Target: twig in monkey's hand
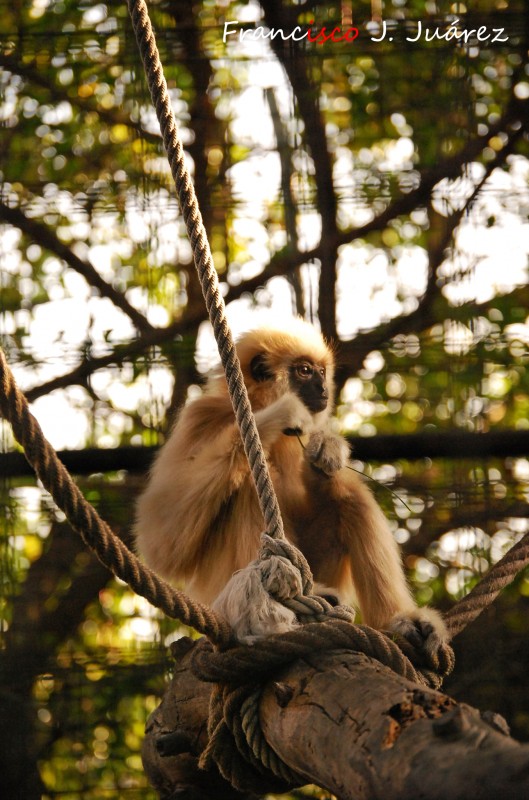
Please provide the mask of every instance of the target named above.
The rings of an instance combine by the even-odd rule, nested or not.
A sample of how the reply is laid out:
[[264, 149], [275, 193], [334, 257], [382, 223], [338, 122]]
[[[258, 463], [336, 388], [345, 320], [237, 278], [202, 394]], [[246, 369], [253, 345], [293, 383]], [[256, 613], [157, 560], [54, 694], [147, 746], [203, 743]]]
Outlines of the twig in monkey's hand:
[[[351, 464], [346, 464], [345, 468], [349, 469], [367, 479], [371, 481], [379, 487], [387, 491], [405, 507], [411, 514], [413, 513], [411, 509], [399, 494], [385, 484], [366, 473], [353, 467]], [[301, 438], [301, 432], [294, 431], [303, 450], [307, 450]], [[312, 465], [315, 470], [319, 469], [324, 474], [328, 474], [319, 467], [318, 467], [313, 463]]]

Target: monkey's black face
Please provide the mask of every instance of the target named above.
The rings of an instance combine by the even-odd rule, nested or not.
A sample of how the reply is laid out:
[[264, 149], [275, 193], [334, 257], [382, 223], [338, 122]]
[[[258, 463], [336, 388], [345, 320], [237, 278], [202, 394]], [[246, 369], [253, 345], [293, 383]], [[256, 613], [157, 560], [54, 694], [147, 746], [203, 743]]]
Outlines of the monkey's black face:
[[325, 368], [318, 364], [316, 364], [307, 359], [303, 359], [292, 364], [289, 371], [289, 377], [291, 390], [296, 393], [310, 412], [317, 413], [326, 409], [328, 402], [329, 396], [326, 379], [326, 373]]

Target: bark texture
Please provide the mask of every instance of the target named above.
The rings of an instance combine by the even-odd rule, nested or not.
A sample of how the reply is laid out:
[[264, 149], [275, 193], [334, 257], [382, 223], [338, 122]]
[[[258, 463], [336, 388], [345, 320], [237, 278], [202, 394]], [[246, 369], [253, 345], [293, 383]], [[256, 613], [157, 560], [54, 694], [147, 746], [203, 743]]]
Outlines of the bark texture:
[[164, 800], [180, 798], [188, 800], [249, 800], [256, 795], [243, 794], [235, 790], [217, 772], [200, 770], [198, 766], [198, 757], [207, 744], [207, 721], [212, 684], [200, 682], [189, 669], [190, 656], [195, 642], [185, 637], [171, 647], [177, 662], [174, 674], [160, 705], [149, 718], [142, 750], [142, 754], [145, 771], [152, 785]]
[[[522, 745], [509, 736], [503, 719], [495, 714], [486, 715], [443, 694], [411, 682], [361, 654], [339, 652], [298, 661], [274, 676], [265, 688], [260, 710], [262, 730], [269, 744], [292, 769], [344, 800], [459, 800], [466, 797], [475, 800], [524, 800], [529, 796], [529, 745]], [[193, 644], [185, 640], [177, 648], [178, 667], [159, 708], [150, 716], [143, 752], [146, 772], [163, 800], [177, 797], [228, 800], [252, 796], [236, 792], [216, 773], [198, 770], [198, 757], [207, 742], [206, 722], [211, 685], [199, 681], [188, 668]], [[261, 792], [268, 791], [265, 780]]]

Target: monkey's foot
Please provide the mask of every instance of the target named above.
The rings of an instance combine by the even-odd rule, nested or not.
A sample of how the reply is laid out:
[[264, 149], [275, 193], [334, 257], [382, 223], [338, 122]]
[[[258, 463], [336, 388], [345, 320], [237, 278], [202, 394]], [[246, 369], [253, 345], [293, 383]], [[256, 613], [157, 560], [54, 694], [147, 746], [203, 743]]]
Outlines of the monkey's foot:
[[427, 608], [413, 610], [408, 614], [399, 614], [390, 621], [389, 629], [405, 638], [420, 653], [424, 653], [428, 660], [435, 661], [438, 653], [448, 640], [447, 630], [440, 614], [433, 609]]

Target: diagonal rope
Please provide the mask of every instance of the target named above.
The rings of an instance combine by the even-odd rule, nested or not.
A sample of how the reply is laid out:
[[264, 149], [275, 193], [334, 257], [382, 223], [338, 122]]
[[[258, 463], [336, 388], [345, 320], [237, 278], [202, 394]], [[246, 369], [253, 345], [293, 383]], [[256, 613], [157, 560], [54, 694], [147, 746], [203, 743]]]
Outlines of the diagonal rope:
[[54, 449], [46, 439], [38, 422], [30, 412], [26, 398], [18, 387], [3, 353], [0, 348], [0, 411], [3, 417], [10, 422], [17, 441], [23, 446], [27, 460], [32, 465], [43, 485], [83, 540], [96, 554], [100, 560], [113, 574], [127, 583], [133, 591], [164, 611], [168, 616], [177, 619], [201, 632], [217, 644], [226, 645], [232, 638], [231, 630], [226, 621], [210, 608], [194, 601], [162, 580], [137, 558], [101, 518], [91, 504], [86, 500], [57, 455]]
[[482, 580], [463, 598], [458, 601], [445, 615], [445, 621], [449, 632], [450, 638], [454, 637], [479, 616], [479, 614], [493, 602], [502, 589], [509, 585], [520, 571], [529, 564], [529, 533], [526, 533], [521, 540], [508, 550], [506, 554], [493, 566]]
[[178, 134], [176, 121], [171, 105], [167, 86], [145, 0], [128, 0], [128, 7], [141, 56], [153, 104], [155, 108], [164, 144], [177, 191], [179, 203], [193, 251], [194, 261], [226, 376], [230, 397], [257, 492], [267, 531], [274, 538], [284, 538], [283, 524], [277, 499], [270, 476], [244, 382], [242, 372], [226, 317], [225, 308], [207, 237], [191, 177], [186, 165], [182, 143]]

